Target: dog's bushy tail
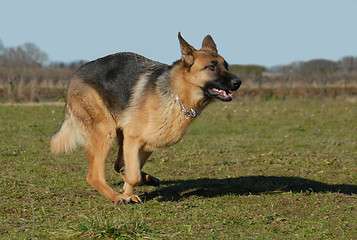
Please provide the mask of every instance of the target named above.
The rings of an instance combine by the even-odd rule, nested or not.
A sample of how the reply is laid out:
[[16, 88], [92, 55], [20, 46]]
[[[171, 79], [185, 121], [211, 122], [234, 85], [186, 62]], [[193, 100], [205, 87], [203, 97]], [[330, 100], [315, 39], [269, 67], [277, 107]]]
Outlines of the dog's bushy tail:
[[76, 118], [75, 117], [71, 115], [67, 115], [60, 128], [52, 137], [50, 141], [50, 149], [52, 154], [65, 153], [73, 150], [79, 145], [83, 145], [84, 141], [83, 128]]

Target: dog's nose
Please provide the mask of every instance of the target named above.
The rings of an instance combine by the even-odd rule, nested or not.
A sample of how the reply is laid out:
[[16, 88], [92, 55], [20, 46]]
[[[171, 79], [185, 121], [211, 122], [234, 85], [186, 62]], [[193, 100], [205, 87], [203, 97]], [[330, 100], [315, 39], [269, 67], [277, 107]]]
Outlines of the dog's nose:
[[236, 90], [240, 87], [242, 83], [240, 79], [237, 77], [235, 79], [234, 77], [231, 81], [231, 84], [234, 89], [235, 90]]

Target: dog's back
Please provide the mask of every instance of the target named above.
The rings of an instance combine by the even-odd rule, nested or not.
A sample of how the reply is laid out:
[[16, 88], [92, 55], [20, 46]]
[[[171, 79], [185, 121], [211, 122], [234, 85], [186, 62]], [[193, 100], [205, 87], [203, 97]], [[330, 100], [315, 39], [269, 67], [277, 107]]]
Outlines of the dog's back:
[[128, 52], [127, 52], [110, 55], [88, 63], [83, 66], [75, 73], [74, 78], [82, 79], [85, 83], [90, 85], [99, 92], [109, 109], [114, 112], [118, 112], [124, 109], [128, 106], [130, 100], [133, 87], [136, 85], [139, 79], [142, 74], [149, 74], [155, 79], [163, 72], [169, 69], [169, 66], [149, 59], [137, 54]]

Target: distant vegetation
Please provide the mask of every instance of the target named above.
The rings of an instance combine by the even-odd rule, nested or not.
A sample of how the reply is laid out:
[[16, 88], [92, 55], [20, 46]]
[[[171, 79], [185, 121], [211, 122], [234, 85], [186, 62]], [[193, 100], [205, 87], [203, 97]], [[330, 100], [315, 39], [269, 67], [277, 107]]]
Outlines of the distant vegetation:
[[[344, 57], [340, 60], [336, 62], [322, 59], [318, 59], [305, 62], [295, 62], [287, 65], [275, 66], [267, 69], [265, 66], [251, 65], [231, 65], [230, 70], [235, 73], [244, 81], [240, 92], [245, 95], [251, 95], [260, 97], [269, 96], [276, 96], [280, 97], [291, 96], [305, 97], [318, 96], [332, 96], [344, 94], [353, 95], [357, 95], [357, 57]], [[70, 63], [58, 62], [51, 62], [47, 54], [33, 43], [26, 43], [20, 46], [14, 47], [5, 47], [0, 40], [0, 102], [17, 102], [30, 101], [34, 102], [43, 101], [56, 101], [65, 99], [67, 86], [70, 78], [77, 68], [86, 62], [84, 61], [78, 61]]]
[[303, 97], [320, 96], [353, 95], [357, 95], [357, 57], [344, 57], [337, 62], [321, 59], [317, 59], [305, 62], [294, 62], [288, 65], [275, 66], [270, 68], [254, 65], [231, 65], [230, 70], [238, 75], [242, 79], [244, 84], [242, 88], [243, 93], [251, 95], [272, 95], [280, 97], [291, 96]]

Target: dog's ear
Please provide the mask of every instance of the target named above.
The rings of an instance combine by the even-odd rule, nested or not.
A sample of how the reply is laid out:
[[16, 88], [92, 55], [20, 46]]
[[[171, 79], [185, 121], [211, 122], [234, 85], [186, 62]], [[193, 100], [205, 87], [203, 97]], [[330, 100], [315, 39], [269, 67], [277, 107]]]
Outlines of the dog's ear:
[[213, 38], [209, 35], [208, 35], [203, 39], [202, 46], [201, 50], [205, 50], [212, 51], [216, 53], [218, 53], [215, 42], [214, 42]]
[[192, 65], [194, 61], [193, 52], [197, 50], [196, 49], [186, 42], [182, 37], [180, 31], [178, 34], [178, 39], [179, 39], [182, 56], [181, 58], [185, 65], [190, 66]]

